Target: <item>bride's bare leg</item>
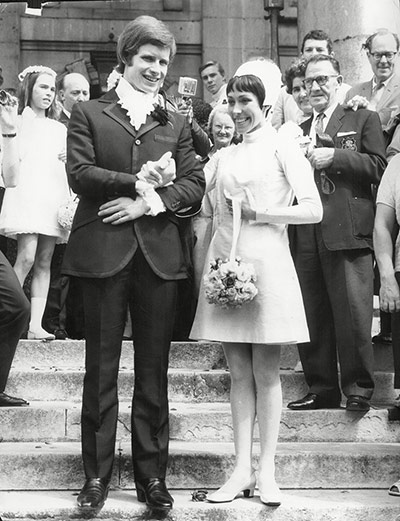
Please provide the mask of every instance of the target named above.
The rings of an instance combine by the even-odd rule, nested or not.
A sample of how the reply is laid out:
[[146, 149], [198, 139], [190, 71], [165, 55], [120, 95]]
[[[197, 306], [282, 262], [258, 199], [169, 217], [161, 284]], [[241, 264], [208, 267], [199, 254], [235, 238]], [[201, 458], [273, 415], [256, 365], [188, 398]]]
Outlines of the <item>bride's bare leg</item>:
[[235, 496], [243, 491], [252, 498], [255, 484], [255, 478], [252, 466], [252, 449], [254, 425], [256, 410], [255, 382], [253, 377], [251, 345], [242, 343], [223, 343], [224, 350], [230, 371], [231, 385], [230, 397], [234, 438], [235, 452], [236, 457], [234, 469], [228, 481], [216, 492], [209, 497], [209, 501], [224, 502], [233, 500]]
[[258, 484], [262, 501], [268, 504], [280, 504], [280, 492], [275, 480], [275, 457], [278, 439], [282, 406], [282, 391], [279, 370], [281, 345], [271, 345], [253, 344], [253, 368], [257, 391], [257, 401], [256, 408], [259, 427], [261, 451], [259, 461]]

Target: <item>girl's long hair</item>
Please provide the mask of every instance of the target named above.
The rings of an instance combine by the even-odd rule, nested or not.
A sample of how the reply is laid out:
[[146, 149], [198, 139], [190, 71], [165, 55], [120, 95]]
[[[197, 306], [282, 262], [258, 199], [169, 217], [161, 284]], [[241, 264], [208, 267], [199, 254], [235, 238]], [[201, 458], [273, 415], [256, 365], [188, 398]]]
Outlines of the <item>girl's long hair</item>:
[[[23, 112], [24, 108], [31, 105], [33, 88], [39, 76], [49, 73], [43, 72], [33, 72], [25, 75], [22, 81], [19, 86], [18, 93], [18, 102], [19, 100], [18, 113], [20, 114]], [[61, 109], [55, 95], [53, 101], [50, 106], [45, 112], [46, 117], [53, 119], [58, 119]]]

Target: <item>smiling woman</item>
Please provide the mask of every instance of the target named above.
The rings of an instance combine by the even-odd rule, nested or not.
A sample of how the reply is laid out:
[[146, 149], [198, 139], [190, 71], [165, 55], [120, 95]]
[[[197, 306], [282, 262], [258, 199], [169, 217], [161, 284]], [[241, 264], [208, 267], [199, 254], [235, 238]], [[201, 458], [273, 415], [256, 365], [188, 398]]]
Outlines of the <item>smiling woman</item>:
[[[238, 132], [243, 135], [243, 141], [236, 146], [222, 148], [213, 155], [205, 167], [207, 191], [215, 190], [215, 216], [213, 221], [214, 231], [206, 258], [203, 282], [210, 280], [215, 262], [239, 258], [255, 267], [257, 295], [242, 306], [228, 309], [211, 304], [206, 298], [205, 283], [201, 289], [191, 339], [221, 340], [230, 371], [231, 381], [231, 402], [236, 458], [232, 475], [220, 489], [208, 497], [209, 502], [230, 502], [243, 492], [245, 497], [252, 497], [257, 480], [262, 503], [275, 507], [281, 503], [281, 494], [275, 479], [274, 457], [278, 435], [282, 399], [279, 375], [280, 344], [294, 344], [309, 338], [300, 289], [289, 248], [287, 234], [287, 224], [318, 222], [322, 215], [321, 204], [309, 164], [297, 144], [272, 128], [268, 115], [269, 109], [275, 102], [281, 86], [281, 73], [274, 63], [263, 59], [248, 62], [240, 67], [227, 86], [228, 109]], [[261, 449], [257, 479], [252, 464], [252, 437], [256, 415], [258, 419]], [[239, 281], [244, 292], [254, 292], [247, 282], [252, 278], [247, 276]], [[294, 196], [299, 204], [293, 206]]]

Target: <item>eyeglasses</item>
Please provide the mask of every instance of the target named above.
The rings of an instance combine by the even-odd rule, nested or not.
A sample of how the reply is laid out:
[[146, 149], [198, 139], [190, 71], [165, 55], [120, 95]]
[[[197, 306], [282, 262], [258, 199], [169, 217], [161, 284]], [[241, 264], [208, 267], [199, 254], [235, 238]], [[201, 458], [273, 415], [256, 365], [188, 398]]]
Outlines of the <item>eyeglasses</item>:
[[305, 78], [304, 80], [304, 84], [307, 89], [311, 89], [314, 82], [317, 82], [318, 86], [322, 86], [326, 85], [329, 80], [330, 77], [338, 77], [338, 74], [334, 75], [321, 75], [311, 78]]
[[397, 53], [395, 52], [385, 52], [379, 53], [381, 52], [377, 52], [371, 53], [370, 51], [369, 56], [371, 56], [372, 57], [374, 61], [379, 62], [382, 58], [384, 55], [388, 62], [389, 61], [393, 61]]

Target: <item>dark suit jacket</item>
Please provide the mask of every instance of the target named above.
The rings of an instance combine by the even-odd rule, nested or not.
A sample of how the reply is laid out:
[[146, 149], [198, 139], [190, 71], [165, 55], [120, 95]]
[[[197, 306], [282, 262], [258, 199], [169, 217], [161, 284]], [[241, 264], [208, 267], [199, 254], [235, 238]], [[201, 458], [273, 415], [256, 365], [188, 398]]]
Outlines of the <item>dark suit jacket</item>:
[[[322, 236], [326, 247], [330, 250], [337, 250], [367, 248], [372, 248], [372, 235], [374, 219], [374, 206], [371, 185], [378, 184], [386, 166], [384, 139], [378, 115], [374, 112], [364, 109], [353, 111], [338, 105], [334, 111], [327, 125], [325, 132], [333, 138], [335, 149], [333, 164], [326, 172], [335, 185], [335, 192], [329, 195], [323, 194], [321, 188], [320, 171], [315, 170], [314, 174], [316, 183], [321, 197], [324, 212], [321, 224]], [[312, 122], [311, 118], [305, 122], [301, 126], [305, 135], [309, 134]]]
[[[175, 213], [200, 201], [204, 192], [205, 182], [201, 166], [195, 157], [189, 128], [183, 116], [170, 111], [167, 125], [162, 125], [150, 115], [137, 132], [130, 123], [125, 110], [117, 103], [118, 95], [113, 90], [98, 99], [74, 105], [68, 129], [67, 150], [67, 171], [71, 187], [80, 197], [64, 259], [63, 271], [68, 275], [101, 278], [114, 275], [126, 266], [134, 254], [139, 244], [150, 266], [157, 275], [166, 280], [186, 278], [186, 265], [182, 249], [178, 220]], [[100, 204], [124, 195], [135, 199], [137, 195], [135, 188], [136, 176], [143, 164], [149, 160], [158, 160], [166, 151], [171, 151], [177, 167], [177, 177], [173, 185], [157, 190], [168, 210], [154, 217], [145, 215], [134, 221], [119, 225], [104, 224], [98, 214]]]
[[58, 121], [62, 123], [68, 128], [70, 119], [64, 111], [62, 110], [58, 119]]
[[[395, 74], [390, 79], [385, 87], [379, 102], [376, 107], [376, 111], [379, 115], [383, 129], [385, 130], [393, 116], [400, 111], [400, 76]], [[369, 81], [360, 83], [351, 88], [346, 94], [345, 103], [356, 95], [360, 95], [370, 100], [372, 96], [372, 79]]]

